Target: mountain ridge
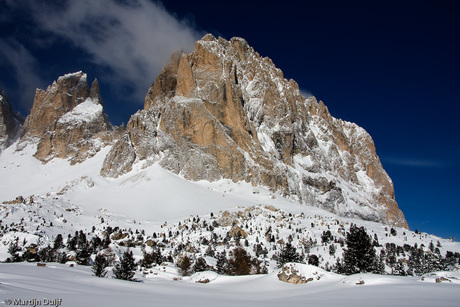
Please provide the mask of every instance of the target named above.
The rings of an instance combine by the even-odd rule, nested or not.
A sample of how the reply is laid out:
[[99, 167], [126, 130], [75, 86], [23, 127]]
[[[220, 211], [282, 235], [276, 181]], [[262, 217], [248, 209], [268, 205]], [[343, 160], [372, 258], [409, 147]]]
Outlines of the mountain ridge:
[[103, 109], [103, 104], [97, 79], [92, 82], [91, 87], [88, 86], [87, 75], [81, 71], [62, 76], [45, 90], [36, 89], [33, 106], [30, 114], [26, 119], [21, 131], [21, 140], [26, 141], [34, 138], [38, 139], [38, 145], [35, 157], [44, 162], [51, 160], [55, 157], [70, 158], [71, 163], [78, 163], [92, 156], [104, 146], [110, 143], [115, 136], [114, 129]]
[[263, 58], [242, 38], [233, 38], [229, 41], [208, 34], [195, 43], [195, 50], [191, 53], [176, 52], [149, 89], [145, 99], [144, 109], [133, 114], [125, 129], [113, 127], [104, 112], [97, 79], [89, 88], [84, 73], [78, 72], [61, 77], [45, 90], [37, 90], [31, 114], [27, 118], [21, 133], [22, 144], [35, 139], [38, 145], [35, 157], [45, 163], [56, 157], [69, 159], [73, 165], [91, 157], [105, 146], [111, 146], [100, 171], [102, 177], [115, 178], [134, 170], [158, 163], [164, 168], [191, 181], [229, 179], [235, 182], [244, 181], [256, 186], [264, 186], [295, 202], [319, 207], [342, 216], [359, 218], [409, 228], [394, 198], [394, 189], [391, 180], [384, 170], [376, 153], [374, 143], [369, 134], [361, 127], [332, 117], [323, 102], [313, 97], [303, 98], [296, 81], [284, 79], [282, 71], [267, 57]]

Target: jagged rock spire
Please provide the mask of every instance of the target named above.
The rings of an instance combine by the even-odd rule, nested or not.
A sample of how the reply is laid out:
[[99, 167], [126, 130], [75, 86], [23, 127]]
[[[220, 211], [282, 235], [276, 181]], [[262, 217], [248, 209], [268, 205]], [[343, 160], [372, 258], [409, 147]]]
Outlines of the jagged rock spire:
[[106, 115], [103, 111], [102, 101], [97, 80], [93, 82], [91, 88], [88, 86], [86, 74], [80, 71], [62, 76], [45, 90], [36, 89], [34, 103], [30, 114], [26, 120], [21, 135], [22, 140], [33, 138], [38, 138], [36, 158], [45, 162], [55, 157], [70, 158], [72, 163], [80, 162], [93, 155], [106, 143], [111, 141], [113, 128]]

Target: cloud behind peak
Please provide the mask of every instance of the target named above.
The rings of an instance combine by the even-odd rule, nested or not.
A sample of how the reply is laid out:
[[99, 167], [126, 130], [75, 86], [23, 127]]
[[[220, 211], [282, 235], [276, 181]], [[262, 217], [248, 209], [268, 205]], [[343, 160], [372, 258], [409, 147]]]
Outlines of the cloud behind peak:
[[[43, 48], [43, 37], [47, 40], [60, 40], [71, 44], [74, 48], [87, 54], [86, 60], [91, 63], [97, 65], [107, 83], [111, 83], [115, 89], [128, 88], [130, 99], [142, 103], [148, 87], [168, 61], [172, 53], [178, 50], [191, 51], [196, 40], [200, 38], [202, 34], [186, 19], [182, 20], [165, 9], [161, 3], [148, 0], [105, 0], [93, 1], [89, 0], [69, 1], [26, 1], [6, 1], [9, 7], [21, 11], [27, 11], [35, 28], [35, 33], [42, 33], [41, 37], [35, 36], [30, 37], [29, 46], [34, 42], [36, 47]], [[9, 62], [17, 61], [17, 57], [11, 57]], [[50, 53], [57, 52], [50, 49]], [[68, 61], [74, 60], [70, 57]]]
[[171, 14], [160, 4], [146, 0], [133, 0], [125, 1], [103, 0], [99, 1], [81, 0], [81, 1], [68, 1], [65, 6], [53, 7], [46, 10], [41, 10], [35, 5], [34, 10], [36, 21], [43, 29], [67, 40], [88, 53], [94, 63], [108, 68], [113, 72], [112, 76], [115, 82], [124, 83], [134, 88], [135, 94], [142, 97], [146, 94], [146, 89], [167, 62], [172, 52], [179, 50], [191, 50], [195, 41], [201, 36], [186, 20], [180, 20]]

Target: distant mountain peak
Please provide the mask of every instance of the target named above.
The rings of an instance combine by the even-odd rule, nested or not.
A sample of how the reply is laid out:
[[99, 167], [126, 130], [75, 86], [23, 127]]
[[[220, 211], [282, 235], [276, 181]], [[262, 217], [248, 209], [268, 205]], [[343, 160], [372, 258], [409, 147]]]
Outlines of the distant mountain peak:
[[46, 91], [40, 89], [36, 90], [33, 106], [30, 114], [26, 120], [21, 135], [22, 140], [33, 138], [38, 139], [36, 158], [45, 162], [55, 157], [64, 158], [70, 158], [72, 163], [78, 163], [95, 154], [105, 143], [109, 143], [113, 139], [112, 126], [103, 110], [102, 100], [100, 95], [98, 81], [94, 80], [90, 89], [87, 82], [87, 74], [80, 71], [75, 73], [67, 74], [60, 77], [49, 86]]
[[7, 147], [17, 139], [22, 126], [24, 120], [18, 114], [14, 113], [10, 103], [7, 97], [0, 88], [0, 152]]

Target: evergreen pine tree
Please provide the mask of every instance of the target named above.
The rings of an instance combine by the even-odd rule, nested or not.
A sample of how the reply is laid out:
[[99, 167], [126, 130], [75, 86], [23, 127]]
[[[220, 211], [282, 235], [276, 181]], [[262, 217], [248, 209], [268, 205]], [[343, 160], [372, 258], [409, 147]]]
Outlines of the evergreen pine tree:
[[395, 263], [393, 268], [392, 269], [392, 275], [401, 276], [405, 276], [407, 275], [404, 264], [400, 261], [399, 261]]
[[58, 234], [55, 239], [54, 242], [53, 249], [58, 250], [56, 249], [60, 249], [63, 245], [63, 238], [61, 234]]
[[97, 236], [96, 236], [91, 239], [90, 247], [90, 251], [93, 253], [97, 253], [102, 250], [102, 240]]
[[196, 272], [202, 272], [208, 270], [208, 266], [204, 258], [203, 257], [199, 257], [196, 261], [196, 262], [193, 267], [193, 270]]
[[217, 260], [216, 269], [217, 273], [221, 274], [225, 274], [227, 270], [227, 260], [225, 251], [222, 252], [217, 254]]
[[323, 244], [326, 244], [333, 241], [333, 237], [331, 231], [329, 230], [325, 231], [323, 231], [321, 238]]
[[408, 259], [408, 266], [407, 275], [422, 275], [424, 272], [423, 268], [423, 264], [424, 254], [423, 249], [419, 248], [417, 248], [414, 246], [415, 247], [411, 247], [411, 250], [410, 255]]
[[330, 256], [334, 256], [336, 251], [335, 245], [333, 244], [332, 243], [329, 247], [329, 254]]
[[382, 250], [380, 254], [380, 257], [376, 257], [376, 261], [372, 270], [373, 273], [378, 274], [384, 275], [386, 273], [385, 268], [385, 262], [386, 255], [384, 250]]
[[87, 248], [88, 244], [86, 237], [86, 236], [81, 229], [77, 236], [77, 232], [75, 236], [77, 239], [77, 245], [79, 249]]
[[18, 245], [17, 239], [15, 242], [11, 243], [8, 249], [8, 252], [11, 256], [11, 258], [10, 258], [12, 262], [20, 262], [21, 260], [21, 258], [19, 254], [19, 251], [21, 251], [21, 249]]
[[371, 272], [375, 271], [375, 265], [378, 261], [376, 256], [376, 252], [371, 239], [368, 235], [364, 227], [358, 227], [351, 223], [350, 230], [347, 234], [346, 241], [347, 247], [344, 252], [343, 257], [343, 265], [341, 273], [349, 275], [359, 273]]
[[55, 261], [55, 250], [54, 250], [49, 246], [45, 246], [47, 247], [42, 247], [38, 252], [38, 256], [40, 261], [45, 262], [51, 262]]
[[179, 266], [182, 276], [186, 276], [190, 275], [191, 271], [190, 269], [192, 264], [190, 257], [189, 257], [186, 255], [182, 257], [179, 262]]
[[[142, 266], [146, 267], [147, 268], [151, 268], [152, 266], [157, 264], [158, 256], [159, 256], [157, 252], [154, 250], [149, 253], [144, 250], [143, 253]], [[161, 257], [161, 254], [160, 255]]]
[[101, 255], [97, 254], [99, 255], [96, 255], [95, 260], [92, 266], [92, 271], [95, 277], [105, 277], [107, 273], [108, 272], [104, 269], [107, 267], [107, 262], [105, 258]]
[[211, 245], [210, 244], [206, 250], [205, 255], [208, 256], [213, 257], [215, 256], [215, 252]]
[[[443, 262], [444, 270], [452, 270], [458, 262], [457, 259], [456, 255], [451, 251], [447, 251], [446, 254], [445, 259], [444, 257]], [[458, 254], [457, 252], [456, 254]]]
[[308, 260], [308, 264], [310, 265], [319, 266], [319, 259], [317, 255], [313, 254], [311, 254], [310, 256], [309, 254]]
[[134, 258], [132, 252], [133, 251], [125, 251], [119, 263], [116, 264], [113, 270], [114, 278], [119, 279], [131, 281], [135, 280], [133, 279], [135, 272], [136, 266], [134, 262]]
[[426, 254], [425, 252], [423, 273], [427, 273], [436, 271], [440, 271], [444, 270], [443, 260], [442, 257], [437, 254], [438, 253], [427, 252]]
[[81, 265], [88, 265], [89, 261], [90, 253], [88, 246], [84, 246], [81, 248], [77, 249], [76, 254], [76, 262]]
[[68, 250], [73, 251], [77, 250], [76, 249], [77, 241], [77, 237], [72, 237], [69, 233], [67, 241], [67, 245], [66, 245]]
[[232, 275], [249, 275], [251, 271], [251, 259], [249, 255], [247, 254], [246, 250], [240, 247], [238, 247], [232, 250], [232, 257], [228, 260], [227, 267], [227, 274]]
[[390, 231], [391, 235], [396, 236], [397, 235], [397, 231], [393, 228], [392, 227]]
[[296, 248], [291, 245], [290, 243], [287, 243], [277, 256], [277, 263], [280, 268], [283, 264], [290, 262], [300, 262], [301, 259], [299, 254], [297, 252]]
[[373, 246], [377, 247], [381, 246], [380, 245], [377, 234], [374, 234], [374, 239], [372, 245], [373, 243]]
[[65, 252], [58, 252], [56, 255], [56, 260], [58, 263], [65, 264], [67, 261], [67, 256]]

